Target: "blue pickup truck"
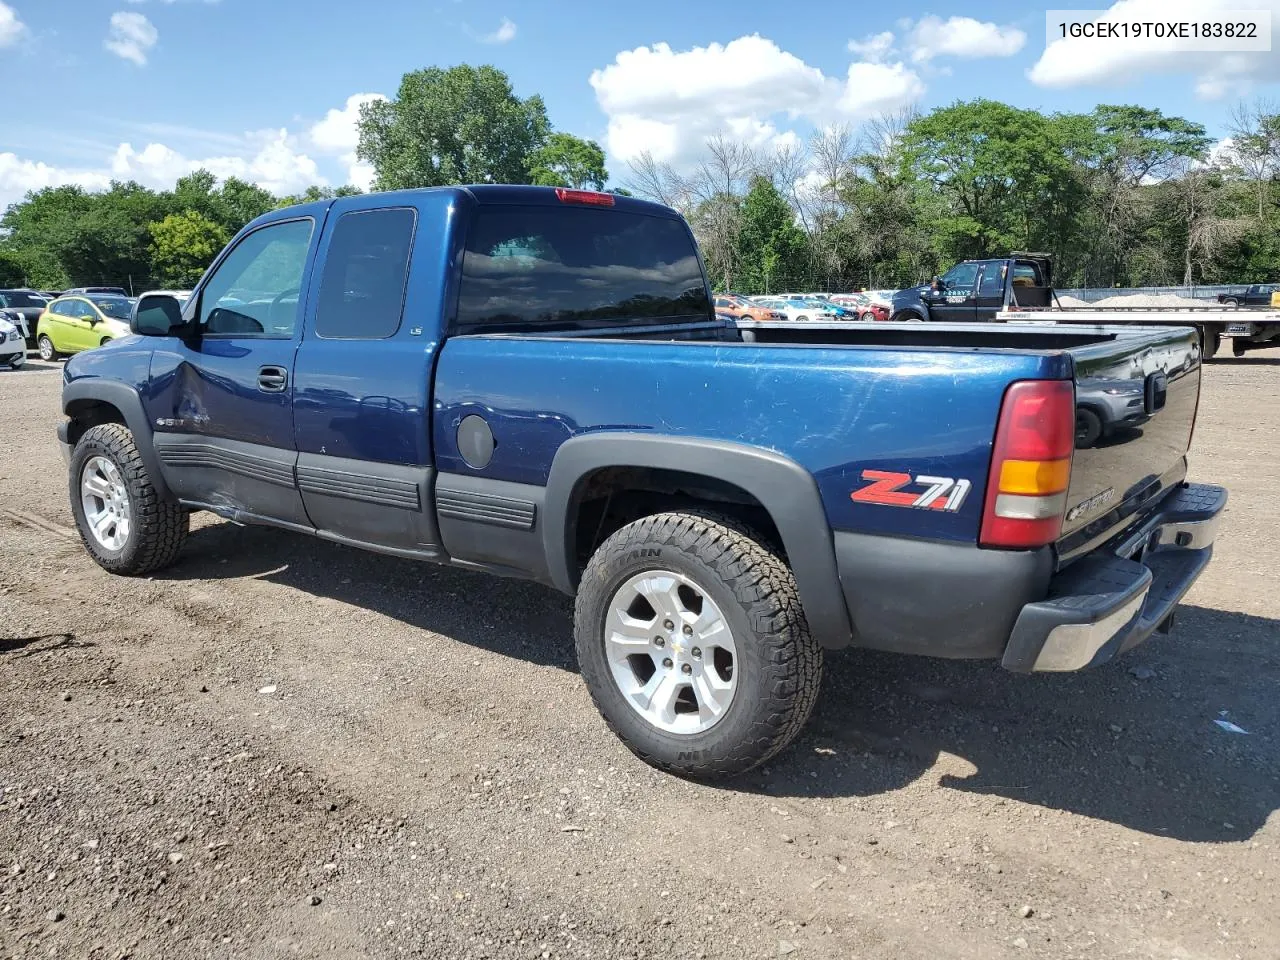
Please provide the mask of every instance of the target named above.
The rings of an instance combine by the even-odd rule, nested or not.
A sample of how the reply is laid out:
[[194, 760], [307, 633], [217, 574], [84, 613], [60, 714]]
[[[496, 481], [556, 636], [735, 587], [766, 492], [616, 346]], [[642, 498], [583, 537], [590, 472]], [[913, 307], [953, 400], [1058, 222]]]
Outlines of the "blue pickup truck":
[[[798, 733], [816, 701], [825, 652], [853, 646], [943, 657], [999, 659], [1010, 671], [1071, 671], [1103, 663], [1170, 624], [1176, 604], [1208, 562], [1226, 491], [1185, 482], [1202, 366], [1194, 330], [924, 324], [738, 323], [718, 319], [693, 235], [673, 210], [627, 197], [551, 188], [476, 186], [375, 194], [297, 206], [269, 213], [245, 227], [213, 263], [190, 298], [145, 297], [126, 336], [66, 362], [59, 438], [69, 465], [70, 503], [87, 552], [109, 572], [146, 575], [177, 560], [194, 509], [398, 556], [539, 581], [576, 597], [574, 633], [585, 685], [612, 729], [645, 761], [688, 777], [735, 775], [770, 758]], [[1075, 396], [1092, 382], [1123, 385], [1133, 422], [1103, 442], [1077, 443]]]

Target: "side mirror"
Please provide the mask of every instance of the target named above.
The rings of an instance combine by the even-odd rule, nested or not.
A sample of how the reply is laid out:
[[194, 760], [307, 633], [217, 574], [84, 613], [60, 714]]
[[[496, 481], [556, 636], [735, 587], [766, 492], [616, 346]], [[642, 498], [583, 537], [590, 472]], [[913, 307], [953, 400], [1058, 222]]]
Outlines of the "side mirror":
[[169, 295], [154, 295], [141, 299], [135, 309], [130, 325], [131, 332], [141, 335], [162, 337], [176, 335], [182, 326], [182, 305], [177, 298]]
[[96, 325], [99, 321], [99, 318], [95, 315], [90, 314], [86, 315], [81, 315], [79, 319], [92, 325]]

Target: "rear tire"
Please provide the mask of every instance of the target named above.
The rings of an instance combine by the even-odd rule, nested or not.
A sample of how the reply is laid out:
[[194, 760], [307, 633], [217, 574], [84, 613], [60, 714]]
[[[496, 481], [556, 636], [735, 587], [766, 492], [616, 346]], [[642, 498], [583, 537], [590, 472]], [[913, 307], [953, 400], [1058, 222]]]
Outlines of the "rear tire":
[[55, 347], [51, 339], [47, 334], [39, 335], [37, 343], [37, 348], [41, 359], [47, 362], [51, 362], [60, 359], [62, 355]]
[[[89, 428], [78, 441], [71, 456], [69, 478], [71, 507], [83, 544], [96, 563], [111, 573], [134, 576], [153, 572], [174, 563], [189, 530], [189, 512], [174, 501], [162, 497], [147, 472], [131, 432], [122, 424], [103, 424]], [[102, 520], [95, 534], [88, 512]], [[110, 495], [94, 496], [94, 490]], [[128, 525], [121, 531], [122, 521]]]
[[[585, 569], [575, 603], [575, 637], [580, 668], [589, 692], [611, 730], [642, 760], [660, 769], [693, 778], [706, 779], [738, 775], [772, 758], [795, 737], [810, 716], [820, 688], [823, 652], [808, 630], [792, 571], [759, 537], [731, 518], [708, 513], [674, 512], [645, 517], [618, 530], [599, 547]], [[660, 710], [665, 688], [670, 711]], [[716, 704], [716, 690], [726, 691]]]

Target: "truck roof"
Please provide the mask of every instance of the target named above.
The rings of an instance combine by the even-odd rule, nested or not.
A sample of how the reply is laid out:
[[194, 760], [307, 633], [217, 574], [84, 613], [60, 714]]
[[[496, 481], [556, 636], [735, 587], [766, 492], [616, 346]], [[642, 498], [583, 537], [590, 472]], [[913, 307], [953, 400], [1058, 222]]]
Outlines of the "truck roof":
[[[395, 206], [416, 195], [446, 192], [467, 196], [478, 205], [549, 205], [565, 204], [607, 207], [619, 210], [678, 219], [680, 214], [667, 206], [633, 197], [595, 191], [525, 185], [491, 184], [466, 185], [408, 189], [361, 195], [351, 199], [367, 201], [372, 196], [385, 201], [387, 206]], [[349, 198], [335, 198], [282, 208], [266, 213], [254, 223], [263, 222], [307, 214], [318, 215], [334, 204], [339, 204]]]

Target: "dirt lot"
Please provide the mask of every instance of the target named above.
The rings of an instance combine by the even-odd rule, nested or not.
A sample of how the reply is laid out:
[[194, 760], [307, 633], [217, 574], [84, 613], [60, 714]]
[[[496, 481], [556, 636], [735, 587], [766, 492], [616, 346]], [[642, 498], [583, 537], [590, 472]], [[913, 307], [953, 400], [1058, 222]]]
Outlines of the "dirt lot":
[[[1231, 487], [1229, 517], [1216, 559], [1181, 611], [1176, 630], [1087, 675], [1020, 677], [988, 664], [934, 662], [856, 652], [830, 657], [823, 695], [809, 731], [769, 769], [726, 788], [689, 784], [643, 767], [604, 729], [575, 671], [568, 599], [543, 588], [384, 558], [289, 534], [199, 518], [179, 566], [151, 580], [113, 579], [90, 562], [71, 533], [63, 468], [54, 442], [60, 374], [48, 364], [0, 375], [5, 424], [0, 489], [0, 957], [522, 957], [1193, 958], [1280, 957], [1280, 594], [1274, 508], [1280, 461], [1280, 350], [1208, 366], [1191, 472]], [[1223, 716], [1249, 735], [1218, 729]]]

